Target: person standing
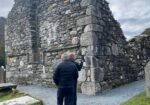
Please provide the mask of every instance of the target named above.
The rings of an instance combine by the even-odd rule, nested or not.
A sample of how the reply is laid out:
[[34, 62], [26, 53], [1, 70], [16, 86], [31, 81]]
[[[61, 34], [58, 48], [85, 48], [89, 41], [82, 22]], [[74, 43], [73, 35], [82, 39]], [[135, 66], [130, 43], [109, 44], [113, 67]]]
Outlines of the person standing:
[[[72, 62], [73, 62], [75, 66], [77, 69], [77, 71], [81, 71], [82, 67], [83, 67], [83, 63], [82, 59], [80, 63], [75, 62], [75, 57], [76, 59], [75, 53], [71, 52], [68, 54], [68, 59]], [[75, 89], [75, 93], [74, 96], [75, 102], [74, 100], [74, 105], [77, 105], [77, 78], [74, 85]]]
[[54, 73], [53, 78], [54, 82], [58, 88], [57, 93], [57, 105], [63, 105], [63, 100], [65, 104], [66, 105], [74, 105], [75, 101], [76, 100], [74, 96], [75, 96], [76, 92], [75, 84], [77, 80], [78, 76], [78, 72], [77, 68], [73, 62], [69, 60], [68, 61], [68, 56], [67, 54], [63, 54], [62, 57], [63, 62], [58, 65]]

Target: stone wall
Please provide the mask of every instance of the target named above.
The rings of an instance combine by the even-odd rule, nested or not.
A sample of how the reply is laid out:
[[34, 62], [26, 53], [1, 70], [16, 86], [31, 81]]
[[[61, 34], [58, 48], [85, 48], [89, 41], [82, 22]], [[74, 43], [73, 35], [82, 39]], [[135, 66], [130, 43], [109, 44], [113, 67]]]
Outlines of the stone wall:
[[72, 51], [76, 52], [77, 56], [77, 60], [84, 56], [85, 59], [84, 66], [82, 70], [79, 74], [79, 79], [78, 90], [85, 94], [93, 95], [105, 89], [117, 87], [117, 86], [136, 80], [137, 75], [135, 71], [131, 65], [130, 67], [130, 61], [127, 55], [126, 47], [127, 43], [120, 27], [119, 23], [114, 19], [112, 14], [109, 8], [108, 2], [104, 0], [15, 0], [14, 6], [9, 14], [7, 21], [7, 25], [6, 29], [7, 31], [5, 41], [6, 41], [7, 67], [7, 80], [23, 84], [39, 84], [49, 86], [54, 86], [52, 79], [53, 72], [55, 67], [60, 61], [60, 55], [67, 51]]
[[142, 34], [135, 37], [130, 40], [129, 40], [127, 49], [128, 53], [128, 55], [132, 63], [133, 68], [135, 68], [138, 74], [138, 79], [144, 78], [145, 76], [144, 69], [147, 63], [150, 59], [150, 32], [148, 30], [150, 29], [146, 29]]
[[[7, 74], [7, 78], [15, 82], [25, 82], [26, 79], [28, 79], [32, 81], [32, 78], [27, 78], [30, 76], [32, 77], [33, 75], [32, 71], [30, 67], [31, 66], [30, 63], [31, 63], [33, 59], [32, 42], [32, 33], [30, 21], [30, 5], [29, 0], [16, 0], [14, 6], [8, 16], [6, 28], [5, 43], [5, 47], [7, 59], [7, 70], [8, 68]], [[26, 78], [25, 80], [23, 79]]]

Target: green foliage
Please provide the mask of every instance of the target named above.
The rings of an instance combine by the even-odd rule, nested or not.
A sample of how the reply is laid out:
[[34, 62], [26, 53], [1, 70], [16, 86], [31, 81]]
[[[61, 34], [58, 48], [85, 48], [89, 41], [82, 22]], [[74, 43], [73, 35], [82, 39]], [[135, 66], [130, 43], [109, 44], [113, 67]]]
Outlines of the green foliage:
[[5, 47], [3, 46], [5, 46], [3, 41], [0, 41], [0, 66], [5, 66]]
[[146, 93], [144, 92], [143, 92], [138, 95], [132, 98], [126, 102], [121, 105], [150, 105], [150, 99], [146, 97]]

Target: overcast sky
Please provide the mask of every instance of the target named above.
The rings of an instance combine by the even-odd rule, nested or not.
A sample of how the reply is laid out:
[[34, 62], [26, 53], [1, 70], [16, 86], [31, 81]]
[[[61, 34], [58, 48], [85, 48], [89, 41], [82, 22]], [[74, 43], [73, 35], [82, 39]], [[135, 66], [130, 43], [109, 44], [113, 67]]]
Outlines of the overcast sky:
[[[117, 19], [120, 23], [126, 37], [129, 38], [130, 38], [141, 33], [144, 29], [150, 27], [150, 0], [106, 0], [110, 3], [110, 7], [114, 15], [115, 19]], [[13, 5], [13, 0], [0, 0], [0, 16], [8, 17], [7, 16], [8, 12], [10, 11]]]

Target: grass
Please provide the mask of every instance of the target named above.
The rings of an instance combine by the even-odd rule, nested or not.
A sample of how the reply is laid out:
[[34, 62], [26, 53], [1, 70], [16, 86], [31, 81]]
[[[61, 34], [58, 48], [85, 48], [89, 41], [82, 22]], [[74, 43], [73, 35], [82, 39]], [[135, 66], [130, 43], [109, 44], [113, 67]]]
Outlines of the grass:
[[147, 98], [146, 96], [146, 92], [143, 92], [139, 94], [140, 95], [135, 96], [127, 101], [128, 102], [126, 102], [121, 105], [150, 105], [150, 98]]

